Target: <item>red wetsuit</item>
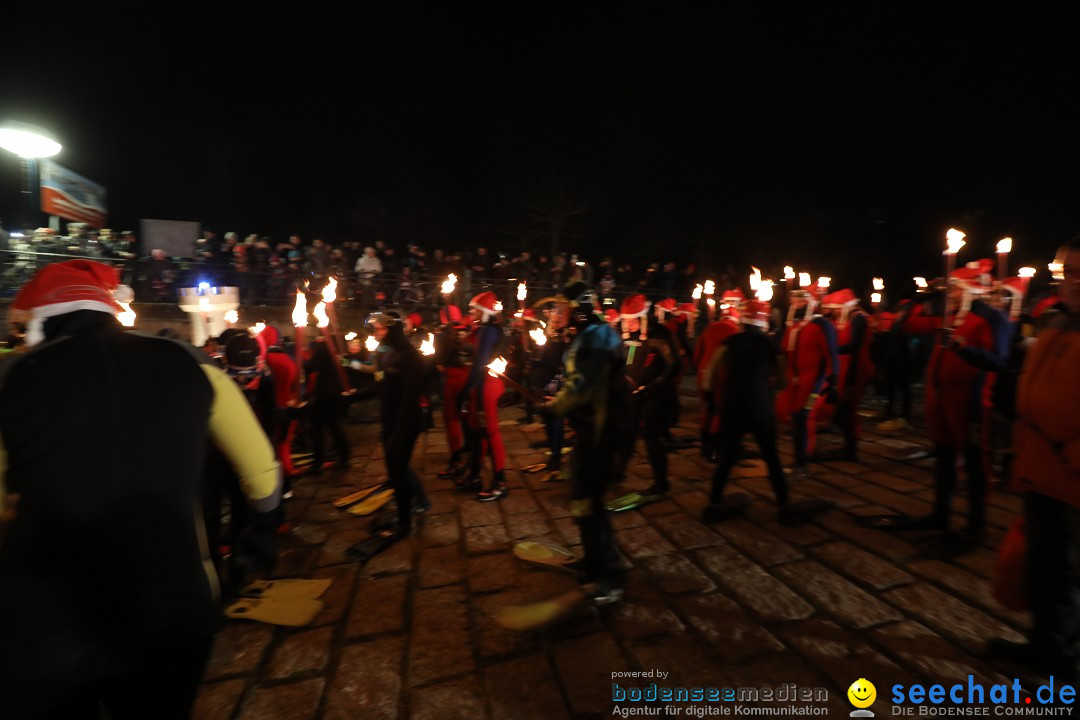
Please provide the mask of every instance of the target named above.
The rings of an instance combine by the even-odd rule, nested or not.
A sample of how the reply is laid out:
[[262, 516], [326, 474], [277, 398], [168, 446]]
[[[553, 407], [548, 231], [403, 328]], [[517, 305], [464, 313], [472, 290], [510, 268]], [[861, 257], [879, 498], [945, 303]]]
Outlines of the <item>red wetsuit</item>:
[[[491, 455], [495, 473], [505, 469], [505, 450], [499, 426], [498, 403], [504, 389], [502, 380], [490, 375], [486, 367], [496, 357], [495, 353], [502, 338], [502, 331], [499, 326], [489, 323], [483, 323], [475, 326], [466, 341], [472, 350], [467, 369], [468, 373], [464, 388], [468, 393], [468, 403], [469, 407], [467, 421], [470, 430], [479, 434], [481, 441], [480, 453], [473, 460], [474, 469], [478, 467], [485, 455]], [[481, 428], [479, 416], [482, 410], [485, 420]]]
[[732, 318], [723, 318], [707, 327], [700, 337], [695, 348], [692, 361], [697, 370], [697, 385], [703, 401], [700, 428], [703, 436], [714, 435], [720, 431], [720, 404], [716, 399], [722, 390], [721, 374], [711, 372], [718, 356], [716, 352], [725, 340], [741, 330], [738, 322]]
[[819, 316], [790, 325], [785, 330], [781, 345], [786, 361], [786, 387], [776, 397], [776, 408], [779, 418], [789, 418], [792, 422], [796, 447], [795, 459], [797, 465], [802, 465], [814, 451], [816, 440], [815, 425], [824, 403], [824, 395], [828, 378], [838, 372], [835, 340], [829, 334], [835, 332], [828, 320]]

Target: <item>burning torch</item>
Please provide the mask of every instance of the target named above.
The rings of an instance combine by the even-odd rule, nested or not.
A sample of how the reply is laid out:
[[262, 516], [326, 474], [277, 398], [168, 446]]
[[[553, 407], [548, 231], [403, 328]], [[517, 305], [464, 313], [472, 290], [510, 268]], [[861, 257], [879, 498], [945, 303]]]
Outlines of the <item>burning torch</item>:
[[954, 269], [956, 255], [965, 244], [965, 233], [950, 227], [946, 234], [947, 244], [945, 252], [945, 263], [946, 295], [944, 308], [943, 327], [946, 331], [943, 339], [947, 342], [952, 341], [948, 336], [951, 325], [950, 315], [951, 311], [948, 289], [951, 283], [951, 276]]
[[432, 356], [435, 354], [434, 339], [434, 334], [429, 333], [426, 340], [421, 343], [420, 351], [423, 356]]
[[499, 357], [493, 360], [487, 365], [488, 373], [491, 376], [501, 380], [530, 401], [536, 403], [542, 402], [542, 399], [534, 393], [505, 375], [505, 371], [508, 364], [505, 358]]
[[335, 305], [338, 282], [336, 277], [331, 276], [328, 280], [322, 291], [322, 302], [325, 306], [329, 321], [330, 335], [337, 350], [337, 352], [342, 354], [346, 352], [346, 346], [344, 341], [339, 344], [338, 340], [341, 332], [337, 318]]
[[295, 352], [300, 386], [304, 385], [303, 357], [304, 343], [304, 330], [308, 324], [307, 298], [305, 293], [297, 289], [294, 307], [291, 318], [295, 329]]
[[1008, 256], [1012, 249], [1013, 240], [1010, 236], [1002, 239], [998, 242], [996, 247], [997, 253], [997, 262], [998, 278], [999, 282], [1003, 282], [1008, 272]]
[[1032, 267], [1024, 267], [1019, 269], [1018, 275], [1022, 280], [1022, 288], [1023, 298], [1026, 300], [1028, 289], [1031, 279], [1036, 274], [1036, 269]]

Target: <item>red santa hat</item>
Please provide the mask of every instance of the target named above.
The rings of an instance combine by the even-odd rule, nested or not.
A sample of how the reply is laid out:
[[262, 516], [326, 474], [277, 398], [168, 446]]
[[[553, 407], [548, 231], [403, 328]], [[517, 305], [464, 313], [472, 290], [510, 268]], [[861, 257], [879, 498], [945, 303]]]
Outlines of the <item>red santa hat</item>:
[[768, 330], [771, 313], [771, 307], [769, 303], [756, 300], [750, 300], [745, 305], [740, 319], [742, 323], [756, 326], [764, 330]]
[[978, 293], [983, 292], [991, 285], [995, 266], [995, 260], [985, 258], [967, 264], [963, 267], [957, 268], [950, 273], [950, 279], [963, 287], [965, 291]]
[[858, 305], [858, 299], [850, 289], [846, 288], [825, 295], [822, 299], [822, 306], [826, 308], [837, 309], [841, 309], [839, 321], [842, 324], [846, 322], [849, 312]]
[[623, 302], [620, 309], [620, 314], [622, 318], [628, 318], [641, 317], [645, 315], [651, 305], [650, 301], [642, 294], [635, 294], [626, 298]]
[[822, 299], [822, 306], [829, 308], [839, 308], [850, 307], [858, 303], [858, 299], [850, 289], [845, 288], [825, 295]]
[[648, 310], [651, 304], [644, 294], [635, 294], [626, 298], [623, 302], [620, 309], [620, 315], [622, 319], [622, 335], [624, 340], [629, 338], [629, 331], [627, 321], [633, 318], [640, 318], [640, 338], [643, 342], [647, 338]]
[[673, 313], [677, 311], [678, 305], [677, 301], [673, 298], [669, 297], [659, 302], [656, 306], [658, 310], [658, 315], [662, 320], [666, 313]]
[[414, 328], [419, 328], [422, 324], [422, 317], [419, 313], [410, 313], [407, 317], [408, 320]]
[[496, 304], [498, 300], [494, 292], [486, 291], [473, 297], [469, 304], [469, 308], [481, 310], [486, 317], [491, 316], [497, 313]]
[[42, 325], [46, 319], [80, 310], [89, 310], [106, 313], [114, 316], [123, 309], [118, 300], [116, 293], [127, 303], [132, 299], [131, 287], [120, 285], [117, 271], [110, 266], [95, 261], [79, 259], [50, 264], [41, 270], [18, 291], [10, 306], [12, 320], [28, 322], [27, 344], [35, 344], [43, 339]]

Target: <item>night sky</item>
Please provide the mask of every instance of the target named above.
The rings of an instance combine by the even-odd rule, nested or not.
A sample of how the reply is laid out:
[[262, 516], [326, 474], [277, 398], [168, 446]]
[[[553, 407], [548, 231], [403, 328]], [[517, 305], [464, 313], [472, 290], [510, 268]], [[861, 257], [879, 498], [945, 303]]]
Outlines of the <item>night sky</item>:
[[[140, 17], [88, 8], [65, 16], [50, 9], [7, 10], [8, 48], [0, 67], [0, 120], [21, 120], [49, 128], [65, 146], [57, 162], [109, 188], [110, 227], [135, 230], [141, 217], [200, 221], [216, 230], [260, 234], [419, 243], [427, 248], [546, 247], [545, 225], [534, 217], [575, 209], [562, 249], [634, 260], [700, 260], [713, 267], [794, 264], [865, 286], [870, 275], [934, 275], [950, 224], [970, 234], [961, 261], [988, 255], [1003, 234], [1016, 238], [1015, 260], [1043, 268], [1058, 244], [1080, 230], [1077, 63], [1072, 20], [1024, 10], [962, 9], [914, 14], [909, 7], [829, 10], [819, 3], [794, 12], [775, 6], [746, 9], [676, 3], [545, 3], [528, 6], [390, 3], [268, 14], [264, 5], [247, 14], [166, 10]], [[19, 162], [7, 153], [0, 160], [0, 215], [18, 217]], [[53, 27], [48, 38], [14, 40], [15, 28]]]

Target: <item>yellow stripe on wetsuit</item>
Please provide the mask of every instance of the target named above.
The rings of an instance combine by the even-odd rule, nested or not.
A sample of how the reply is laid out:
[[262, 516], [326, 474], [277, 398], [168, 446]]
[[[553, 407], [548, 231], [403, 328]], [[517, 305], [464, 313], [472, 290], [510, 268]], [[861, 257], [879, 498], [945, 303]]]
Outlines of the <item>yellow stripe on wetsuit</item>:
[[213, 389], [214, 397], [208, 428], [211, 439], [227, 458], [239, 477], [243, 491], [257, 512], [266, 512], [277, 507], [280, 500], [281, 481], [279, 466], [270, 443], [245, 397], [235, 381], [217, 367], [205, 364], [202, 367]]

